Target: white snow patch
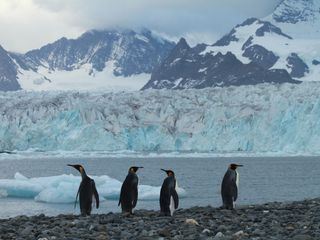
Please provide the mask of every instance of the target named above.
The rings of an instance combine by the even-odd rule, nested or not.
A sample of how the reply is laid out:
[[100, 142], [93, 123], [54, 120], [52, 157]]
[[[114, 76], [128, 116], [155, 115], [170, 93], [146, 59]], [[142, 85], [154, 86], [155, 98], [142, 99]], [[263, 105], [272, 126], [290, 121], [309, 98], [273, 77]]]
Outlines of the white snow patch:
[[197, 72], [206, 72], [207, 68], [206, 66], [205, 68], [198, 69], [200, 70]]
[[181, 60], [181, 58], [177, 58], [169, 64], [171, 65], [171, 66], [177, 63], [177, 62]]
[[178, 78], [180, 79], [176, 79], [174, 82], [174, 87], [172, 88], [176, 88], [180, 83], [183, 79], [184, 78]]
[[236, 33], [235, 31], [234, 36], [238, 39], [240, 40], [236, 41], [231, 41], [229, 45], [227, 46], [209, 46], [200, 54], [205, 55], [206, 53], [210, 53], [214, 55], [215, 55], [219, 52], [223, 53], [221, 54], [226, 54], [227, 52], [231, 52], [236, 55], [238, 59], [244, 63], [248, 63], [251, 61], [247, 58], [242, 56], [243, 52], [241, 48], [246, 41], [250, 36], [254, 36], [257, 29], [263, 25], [257, 21], [256, 20], [253, 24], [249, 25], [241, 26], [237, 28], [236, 29]]
[[140, 34], [136, 34], [135, 37], [138, 39], [147, 43], [149, 43], [149, 39], [146, 37]]
[[147, 82], [150, 78], [150, 74], [144, 73], [127, 77], [119, 76], [114, 76], [113, 71], [115, 68], [113, 61], [108, 61], [105, 68], [102, 72], [95, 71], [90, 64], [85, 64], [81, 66], [81, 68], [71, 71], [50, 71], [46, 68], [40, 67], [37, 73], [30, 71], [26, 71], [22, 69], [19, 70], [18, 81], [23, 90], [28, 90], [42, 91], [53, 90], [81, 90], [90, 91], [94, 90], [117, 91], [127, 90], [129, 91], [141, 89]]

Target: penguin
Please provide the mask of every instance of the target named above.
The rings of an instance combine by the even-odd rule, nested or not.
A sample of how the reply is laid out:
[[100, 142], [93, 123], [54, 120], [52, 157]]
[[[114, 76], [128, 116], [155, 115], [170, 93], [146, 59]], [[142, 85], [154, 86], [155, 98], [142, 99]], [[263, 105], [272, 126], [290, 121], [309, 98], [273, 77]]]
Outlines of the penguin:
[[139, 167], [133, 166], [129, 168], [128, 174], [122, 185], [120, 195], [118, 206], [121, 204], [122, 212], [125, 213], [133, 214], [133, 209], [136, 206], [138, 197], [138, 177], [136, 173], [139, 168], [143, 168], [144, 167]]
[[85, 216], [91, 214], [92, 206], [92, 199], [94, 196], [96, 203], [96, 207], [98, 210], [99, 206], [99, 195], [96, 188], [94, 180], [87, 176], [87, 175], [82, 165], [73, 165], [69, 164], [67, 165], [73, 167], [76, 169], [80, 172], [82, 179], [77, 193], [74, 207], [76, 207], [76, 203], [79, 195], [79, 199], [80, 205], [81, 215]]
[[179, 198], [176, 189], [176, 180], [174, 172], [172, 170], [168, 170], [160, 169], [165, 172], [166, 172], [167, 176], [163, 182], [160, 193], [160, 201], [159, 199], [160, 205], [160, 213], [166, 216], [173, 216], [173, 214], [174, 210], [178, 208], [179, 202]]
[[243, 166], [243, 165], [234, 164], [230, 164], [229, 167], [224, 176], [221, 187], [221, 193], [223, 205], [223, 208], [232, 210], [235, 206], [235, 202], [237, 199], [238, 195], [239, 179], [239, 175], [236, 169]]

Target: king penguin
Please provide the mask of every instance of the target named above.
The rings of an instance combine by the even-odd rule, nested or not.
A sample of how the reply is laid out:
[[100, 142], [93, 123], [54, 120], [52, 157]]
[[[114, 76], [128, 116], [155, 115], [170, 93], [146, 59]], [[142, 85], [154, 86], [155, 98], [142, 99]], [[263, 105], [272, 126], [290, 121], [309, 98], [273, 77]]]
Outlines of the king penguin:
[[81, 215], [85, 216], [91, 214], [92, 206], [92, 198], [94, 197], [96, 201], [96, 208], [99, 208], [99, 197], [95, 184], [94, 180], [87, 176], [87, 175], [82, 165], [73, 165], [69, 164], [67, 165], [73, 167], [76, 169], [80, 172], [82, 179], [76, 197], [75, 204], [75, 208], [78, 196], [79, 194], [79, 199], [80, 205]]
[[174, 172], [172, 170], [168, 170], [160, 169], [165, 172], [166, 172], [167, 176], [163, 182], [160, 193], [160, 212], [166, 216], [172, 216], [175, 209], [177, 209], [179, 204], [179, 198], [176, 189], [176, 180]]
[[138, 198], [138, 177], [136, 173], [139, 168], [143, 168], [144, 167], [139, 167], [133, 166], [131, 167], [130, 167], [127, 175], [122, 185], [120, 195], [118, 206], [121, 204], [122, 212], [125, 213], [133, 214], [133, 208], [135, 208]]
[[238, 194], [239, 179], [239, 175], [236, 169], [243, 166], [243, 165], [234, 164], [230, 164], [229, 167], [224, 176], [221, 187], [221, 193], [223, 204], [223, 208], [228, 209], [234, 209], [235, 205], [235, 201], [237, 200]]

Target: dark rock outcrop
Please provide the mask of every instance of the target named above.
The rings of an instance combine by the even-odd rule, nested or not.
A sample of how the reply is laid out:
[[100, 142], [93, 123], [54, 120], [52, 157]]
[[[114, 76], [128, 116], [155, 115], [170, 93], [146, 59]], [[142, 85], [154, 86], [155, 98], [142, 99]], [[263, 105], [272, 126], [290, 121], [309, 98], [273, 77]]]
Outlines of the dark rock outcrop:
[[280, 58], [271, 51], [269, 51], [263, 47], [259, 45], [253, 45], [247, 48], [246, 48], [243, 54], [244, 57], [248, 57], [252, 62], [266, 69], [268, 69], [272, 67], [277, 61]]
[[15, 91], [21, 89], [21, 88], [17, 80], [17, 68], [16, 64], [10, 56], [8, 52], [0, 46], [0, 91]]
[[307, 73], [309, 73], [309, 68], [306, 64], [296, 53], [292, 53], [287, 59], [287, 66], [292, 69], [290, 74], [292, 77], [299, 78], [303, 77]]

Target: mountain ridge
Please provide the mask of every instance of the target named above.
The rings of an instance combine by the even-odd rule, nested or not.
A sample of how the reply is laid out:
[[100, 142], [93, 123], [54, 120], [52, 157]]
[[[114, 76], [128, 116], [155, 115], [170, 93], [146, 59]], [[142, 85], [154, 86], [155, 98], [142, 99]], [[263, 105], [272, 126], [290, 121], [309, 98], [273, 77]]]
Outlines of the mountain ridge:
[[[165, 59], [161, 65], [162, 69], [155, 69], [150, 80], [142, 89], [153, 88], [171, 88], [175, 89], [186, 88], [186, 86], [197, 88], [216, 86], [224, 86], [244, 84], [256, 84], [261, 82], [280, 83], [284, 82], [299, 83], [302, 81], [319, 81], [320, 71], [319, 63], [320, 61], [320, 41], [316, 37], [320, 27], [320, 2], [301, 0], [296, 1], [290, 0], [283, 0], [268, 17], [261, 19], [253, 18], [249, 18], [242, 23], [237, 25], [214, 43], [210, 45], [204, 44], [200, 44], [184, 53], [170, 58]], [[296, 30], [301, 25], [311, 27], [306, 29], [309, 34], [314, 34], [315, 38], [299, 34], [300, 31], [304, 31], [306, 28]], [[228, 68], [218, 66], [226, 63], [224, 62], [229, 62]], [[309, 12], [308, 16], [298, 17], [305, 12]], [[314, 23], [319, 28], [313, 28]], [[234, 72], [236, 65], [239, 68]], [[243, 74], [246, 68], [247, 74]], [[230, 55], [234, 56], [233, 61]], [[225, 68], [224, 72], [221, 70]]]
[[[34, 49], [29, 51], [24, 54], [11, 53], [6, 51], [12, 68], [18, 70], [10, 75], [10, 79], [12, 83], [16, 82], [16, 89], [0, 88], [4, 90], [35, 89], [41, 90], [60, 89], [68, 88], [72, 89], [72, 84], [76, 85], [81, 81], [88, 86], [92, 85], [93, 89], [115, 84], [120, 86], [137, 79], [142, 83], [151, 72], [160, 62], [173, 47], [174, 43], [153, 34], [150, 30], [144, 29], [140, 32], [126, 29], [122, 30], [91, 30], [84, 33], [76, 39], [68, 39], [63, 37], [38, 49]], [[62, 78], [65, 77], [66, 82], [64, 85]], [[98, 75], [98, 81], [95, 80]]]
[[204, 45], [199, 45], [191, 49], [188, 44], [186, 44], [184, 39], [181, 39], [169, 55], [162, 63], [159, 68], [155, 69], [151, 76], [150, 81], [141, 90], [145, 90], [150, 88], [155, 89], [160, 89], [164, 88], [169, 89], [180, 89], [195, 88], [197, 89], [209, 87], [221, 87], [247, 85], [252, 85], [269, 82], [270, 83], [300, 83], [299, 81], [292, 79], [286, 70], [275, 69], [271, 70], [266, 69], [254, 62], [244, 64], [231, 52], [212, 54], [208, 53], [202, 54], [203, 52]]
[[63, 37], [38, 49], [34, 49], [22, 54], [7, 51], [2, 48], [0, 52], [0, 90], [11, 91], [23, 89], [30, 90], [69, 90], [73, 89], [84, 90], [104, 89], [109, 90], [134, 90], [150, 88], [173, 88], [178, 89], [192, 87], [196, 88], [248, 84], [256, 84], [261, 82], [280, 83], [285, 82], [298, 83], [302, 81], [318, 81], [320, 74], [320, 16], [320, 1], [310, 0], [283, 0], [270, 15], [262, 19], [249, 18], [242, 23], [238, 24], [216, 42], [211, 45], [200, 43], [194, 47], [190, 47], [185, 39], [181, 38], [177, 44], [158, 36], [149, 30], [143, 28], [140, 32], [128, 29], [90, 30], [75, 39], [68, 39]]

